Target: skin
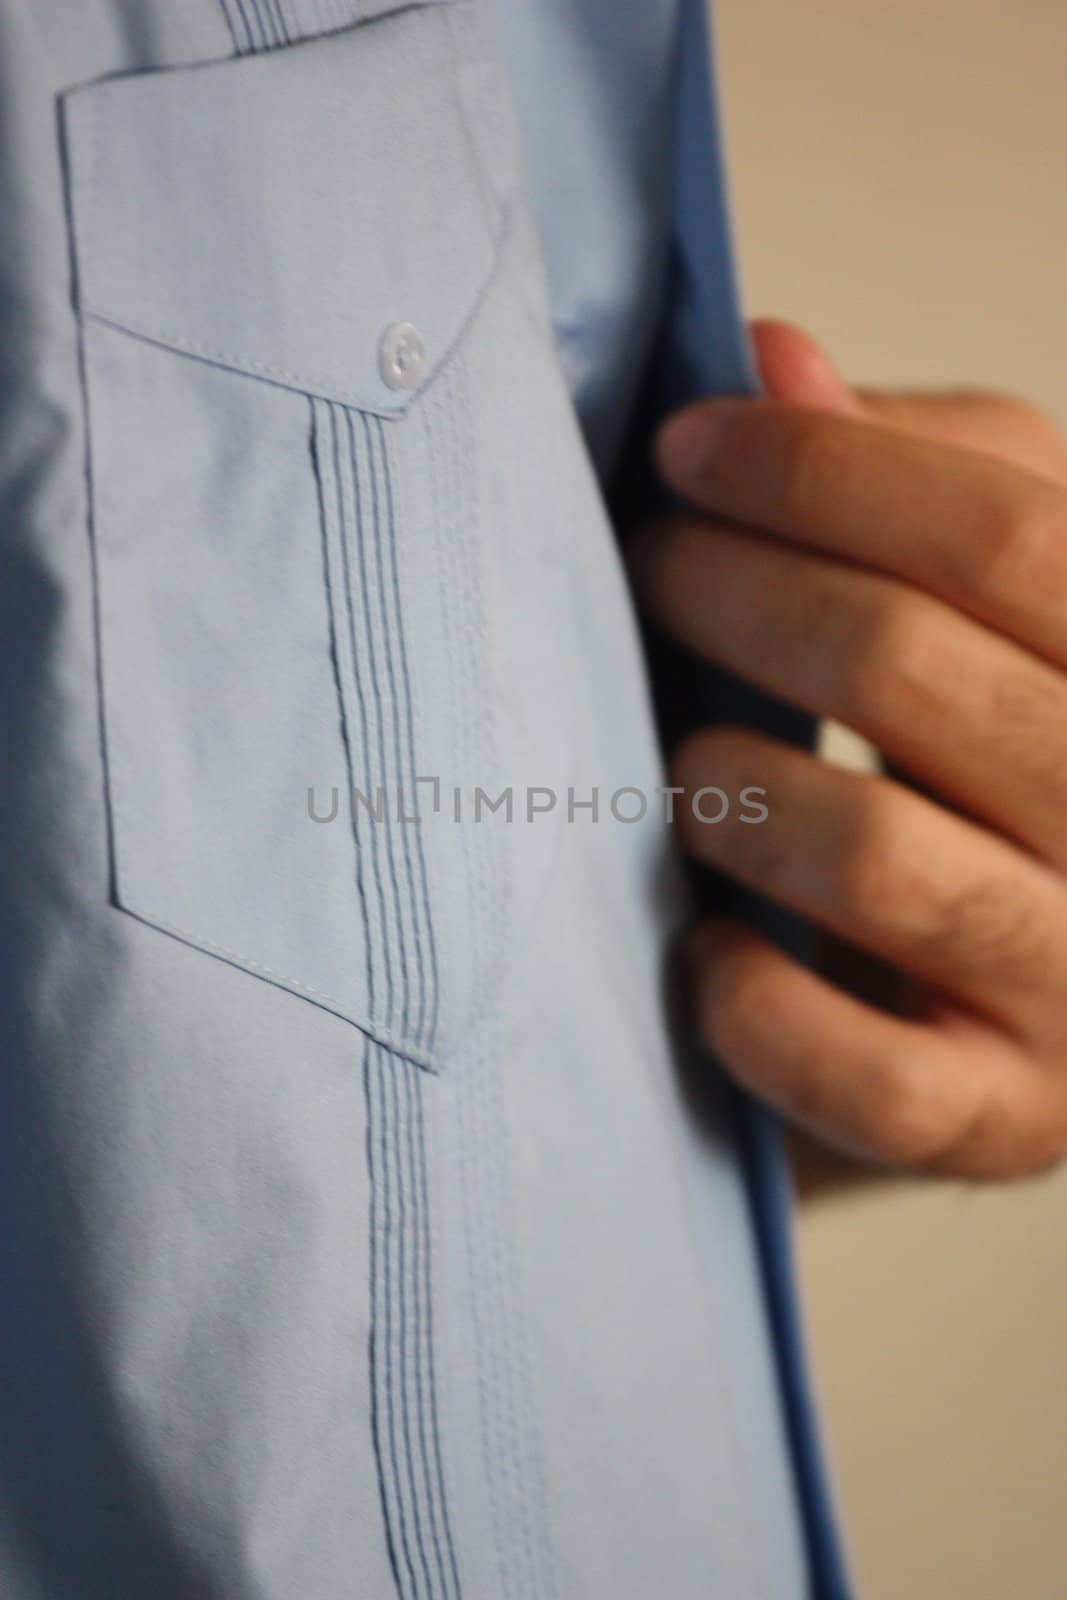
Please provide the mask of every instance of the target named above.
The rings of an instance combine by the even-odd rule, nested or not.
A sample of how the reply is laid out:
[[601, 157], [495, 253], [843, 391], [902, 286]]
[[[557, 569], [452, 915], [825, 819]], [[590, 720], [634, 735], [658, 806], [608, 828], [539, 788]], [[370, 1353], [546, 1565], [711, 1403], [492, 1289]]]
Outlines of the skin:
[[751, 929], [729, 922], [701, 924], [685, 946], [697, 1025], [728, 1071], [826, 1146], [880, 1167], [972, 1178], [1018, 1177], [1048, 1168], [1067, 1152], [1067, 451], [1049, 420], [1004, 396], [881, 394], [849, 390], [811, 339], [780, 322], [754, 328], [768, 399], [698, 402], [667, 421], [655, 446], [662, 478], [686, 508], [642, 531], [633, 548], [637, 594], [654, 619], [695, 653], [818, 715], [833, 717], [869, 737], [890, 766], [881, 773], [848, 772], [751, 730], [716, 726], [693, 734], [675, 756], [672, 781], [690, 792], [712, 783], [732, 794], [753, 783], [766, 789], [770, 816], [761, 826], [742, 825], [737, 808], [718, 826], [700, 825], [681, 801], [676, 813], [683, 844], [693, 855], [808, 918], [881, 980], [863, 994], [829, 971], [804, 970]]

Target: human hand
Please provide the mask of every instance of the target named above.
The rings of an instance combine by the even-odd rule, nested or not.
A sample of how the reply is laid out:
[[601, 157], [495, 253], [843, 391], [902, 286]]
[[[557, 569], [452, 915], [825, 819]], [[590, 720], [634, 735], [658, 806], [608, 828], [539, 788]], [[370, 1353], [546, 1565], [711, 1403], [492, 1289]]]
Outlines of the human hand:
[[882, 1012], [799, 966], [753, 931], [732, 923], [703, 924], [688, 943], [698, 1021], [725, 1068], [816, 1136], [864, 1160], [966, 1176], [1013, 1176], [1046, 1167], [1067, 1151], [1067, 458], [1051, 425], [1030, 408], [997, 396], [879, 396], [849, 391], [810, 340], [773, 323], [756, 330], [769, 399], [701, 402], [667, 422], [657, 449], [665, 481], [690, 507], [640, 537], [634, 568], [642, 602], [683, 644], [774, 694], [862, 731], [922, 793], [890, 777], [843, 771], [747, 729], [713, 728], [691, 735], [675, 758], [673, 781], [692, 792], [710, 782], [732, 792], [754, 783], [767, 790], [768, 820], [755, 828], [734, 817], [703, 827], [685, 805], [676, 814], [691, 853], [910, 977], [909, 1014]]

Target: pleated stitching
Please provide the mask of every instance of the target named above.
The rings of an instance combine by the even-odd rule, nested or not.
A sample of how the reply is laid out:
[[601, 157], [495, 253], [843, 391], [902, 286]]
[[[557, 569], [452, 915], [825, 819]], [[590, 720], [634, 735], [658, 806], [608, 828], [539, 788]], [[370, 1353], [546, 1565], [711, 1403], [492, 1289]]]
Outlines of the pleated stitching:
[[402, 9], [403, 0], [382, 4], [372, 0], [219, 0], [238, 55], [272, 49], [350, 27], [395, 9]]
[[[368, 816], [365, 836], [356, 828], [357, 805], [351, 806], [358, 890], [367, 921], [368, 977], [372, 1022], [402, 1025], [405, 1034], [432, 1040], [436, 1028], [437, 966], [423, 845], [418, 828], [394, 820], [389, 797], [414, 790], [413, 690], [404, 637], [396, 500], [385, 424], [335, 403], [312, 400], [313, 454], [319, 487], [333, 662], [350, 774], [373, 797], [379, 785], [387, 796], [380, 821]], [[434, 1357], [432, 1249], [423, 1069], [368, 1037], [364, 1042], [367, 1154], [371, 1193], [371, 1422], [389, 1557], [400, 1600], [462, 1600], [458, 1565], [446, 1494]], [[377, 929], [370, 914], [370, 899], [377, 901]]]

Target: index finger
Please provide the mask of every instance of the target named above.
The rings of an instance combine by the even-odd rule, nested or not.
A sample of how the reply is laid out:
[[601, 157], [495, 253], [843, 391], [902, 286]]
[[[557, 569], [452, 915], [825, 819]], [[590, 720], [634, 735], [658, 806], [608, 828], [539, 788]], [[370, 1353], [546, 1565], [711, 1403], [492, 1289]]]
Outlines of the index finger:
[[879, 423], [770, 400], [714, 400], [701, 401], [674, 415], [660, 432], [656, 449], [663, 477], [675, 492], [708, 513], [901, 578], [945, 600], [1059, 664], [1067, 665], [1067, 492], [1042, 475], [954, 445], [924, 439]]

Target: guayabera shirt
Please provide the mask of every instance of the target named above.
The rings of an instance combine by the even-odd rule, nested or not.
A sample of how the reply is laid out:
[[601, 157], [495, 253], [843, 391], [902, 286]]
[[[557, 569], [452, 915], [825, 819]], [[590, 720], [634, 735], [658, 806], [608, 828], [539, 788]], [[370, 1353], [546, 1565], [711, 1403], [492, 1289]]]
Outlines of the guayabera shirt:
[[732, 289], [698, 7], [456, 0], [0, 0], [0, 638], [0, 983], [0, 1363], [0, 1594], [11, 1600], [707, 1600], [840, 1594], [795, 1341], [773, 1133], [674, 1035], [663, 983], [665, 951], [690, 907], [658, 792], [664, 783], [640, 641], [627, 597], [605, 492], [662, 408], [708, 388], [750, 383]]

